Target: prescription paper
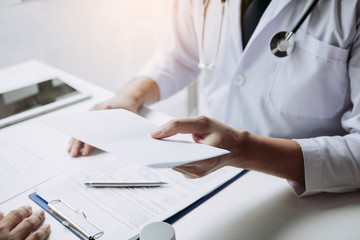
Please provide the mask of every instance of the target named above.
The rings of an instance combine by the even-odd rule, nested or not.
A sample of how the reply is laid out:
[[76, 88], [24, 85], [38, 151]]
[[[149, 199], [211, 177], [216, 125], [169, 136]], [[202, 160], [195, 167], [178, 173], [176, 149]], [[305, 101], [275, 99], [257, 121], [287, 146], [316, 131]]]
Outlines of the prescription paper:
[[123, 109], [94, 111], [57, 115], [53, 117], [46, 119], [45, 123], [49, 126], [100, 149], [120, 156], [125, 159], [132, 160], [140, 164], [157, 168], [172, 167], [192, 162], [219, 156], [229, 153], [229, 151], [202, 144], [198, 144], [187, 140], [189, 136], [178, 135], [161, 140], [152, 138], [149, 133], [158, 127], [154, 124], [138, 115]]

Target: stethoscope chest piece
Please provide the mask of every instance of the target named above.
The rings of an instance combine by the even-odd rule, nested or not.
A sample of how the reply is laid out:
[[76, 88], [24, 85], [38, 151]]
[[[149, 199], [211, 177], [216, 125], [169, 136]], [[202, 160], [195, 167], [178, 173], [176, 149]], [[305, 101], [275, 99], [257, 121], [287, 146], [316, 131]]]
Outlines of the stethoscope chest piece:
[[295, 42], [292, 37], [297, 31], [303, 23], [305, 20], [315, 7], [319, 1], [320, 0], [313, 0], [301, 18], [297, 23], [294, 28], [290, 31], [282, 31], [275, 34], [272, 38], [270, 42], [270, 49], [273, 54], [277, 57], [285, 57], [290, 55], [294, 49], [295, 47]]
[[295, 45], [295, 41], [290, 37], [294, 34], [291, 32], [282, 31], [277, 33], [272, 37], [272, 38], [270, 42], [270, 49], [273, 54], [278, 57], [284, 57], [288, 56], [293, 52]]

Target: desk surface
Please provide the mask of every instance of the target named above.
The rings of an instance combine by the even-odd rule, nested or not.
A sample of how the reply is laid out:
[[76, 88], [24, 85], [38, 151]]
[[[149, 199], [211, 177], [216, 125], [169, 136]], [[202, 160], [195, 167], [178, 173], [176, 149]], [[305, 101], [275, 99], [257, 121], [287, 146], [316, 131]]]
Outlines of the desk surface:
[[[290, 239], [294, 240], [301, 239], [360, 239], [360, 231], [358, 227], [360, 220], [360, 192], [341, 194], [322, 194], [301, 199], [297, 198], [285, 180], [255, 172], [249, 172], [226, 188], [173, 224], [178, 240], [235, 240], [239, 239], [254, 240], [270, 239], [283, 240]], [[87, 101], [59, 111], [86, 110], [95, 103], [111, 97], [112, 93], [86, 82], [73, 77], [64, 75], [86, 88], [93, 93], [93, 98]], [[25, 204], [32, 205], [34, 209], [40, 208], [28, 198], [28, 194], [34, 192], [33, 188], [15, 197], [0, 205], [0, 210], [6, 212]], [[46, 222], [52, 226], [52, 232], [49, 239], [77, 239], [75, 236], [51, 217], [47, 215]], [[12, 132], [19, 134], [17, 130], [20, 126], [25, 128], [32, 120], [0, 130], [0, 134], [6, 130], [7, 135]], [[165, 116], [161, 116], [155, 121], [162, 121], [167, 120]], [[57, 151], [65, 151], [65, 146], [58, 146]], [[32, 136], [36, 142], [39, 136]], [[87, 159], [81, 159], [72, 161], [82, 161]], [[0, 84], [2, 79], [0, 71]]]

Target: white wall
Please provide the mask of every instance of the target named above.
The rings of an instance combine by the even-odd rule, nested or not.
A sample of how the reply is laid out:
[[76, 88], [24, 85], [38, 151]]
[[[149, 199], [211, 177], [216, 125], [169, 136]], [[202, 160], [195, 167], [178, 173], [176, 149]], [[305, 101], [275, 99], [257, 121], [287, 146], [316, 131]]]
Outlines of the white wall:
[[[69, 72], [82, 78], [114, 91], [120, 88], [135, 75], [140, 68], [158, 47], [171, 14], [171, 8], [173, 0], [24, 0], [23, 3], [0, 8], [0, 68], [34, 58]], [[181, 117], [187, 115], [187, 93], [184, 91], [165, 103], [158, 104], [154, 107], [177, 117]]]

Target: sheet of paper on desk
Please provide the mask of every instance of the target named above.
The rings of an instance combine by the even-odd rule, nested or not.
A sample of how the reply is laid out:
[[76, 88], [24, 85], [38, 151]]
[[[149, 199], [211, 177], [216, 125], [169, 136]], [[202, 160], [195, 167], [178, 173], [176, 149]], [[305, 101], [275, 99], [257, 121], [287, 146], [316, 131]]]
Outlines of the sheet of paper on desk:
[[[210, 192], [218, 187], [241, 171], [235, 168], [227, 167], [221, 169], [203, 178], [197, 179], [188, 179], [179, 173], [170, 169], [156, 169], [150, 168], [137, 164], [132, 161], [126, 161], [117, 156], [106, 153], [102, 153], [102, 157], [97, 163], [76, 168], [56, 177], [37, 187], [36, 193], [48, 202], [55, 199], [61, 199], [73, 208], [82, 210], [86, 216], [106, 233], [99, 240], [126, 239], [137, 239], [137, 235], [144, 226], [152, 222], [164, 220], [178, 212]], [[169, 183], [161, 187], [149, 188], [90, 188], [85, 186], [84, 183], [92, 180], [121, 181], [141, 180], [156, 181], [164, 181]]]
[[8, 135], [4, 134], [0, 136], [0, 204], [13, 197], [33, 187], [59, 173], [64, 171], [70, 167], [60, 163], [60, 161], [55, 162], [43, 158], [32, 151], [19, 142], [12, 139]]
[[118, 109], [114, 110], [93, 111], [63, 115], [57, 115], [51, 118], [47, 119], [45, 123], [54, 128], [73, 137], [105, 151], [116, 154], [125, 159], [133, 160], [141, 164], [153, 167], [170, 167], [214, 157], [229, 153], [229, 151], [202, 144], [198, 144], [188, 141], [184, 141], [184, 135], [178, 135], [162, 140], [153, 139], [150, 135], [150, 132], [158, 127], [149, 121], [127, 110]]

